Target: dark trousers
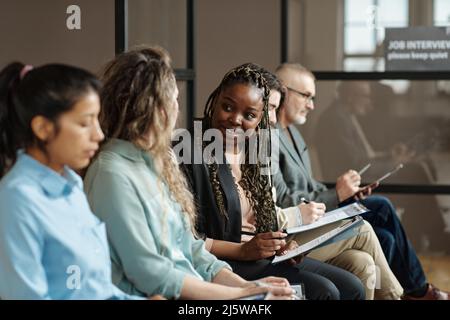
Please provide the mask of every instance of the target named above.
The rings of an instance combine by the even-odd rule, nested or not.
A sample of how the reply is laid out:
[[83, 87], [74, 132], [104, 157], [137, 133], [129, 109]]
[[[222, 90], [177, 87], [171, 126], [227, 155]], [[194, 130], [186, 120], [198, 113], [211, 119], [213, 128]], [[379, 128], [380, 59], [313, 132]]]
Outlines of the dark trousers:
[[306, 299], [313, 300], [362, 300], [366, 297], [363, 285], [359, 279], [351, 273], [337, 267], [309, 258], [306, 258], [299, 264], [292, 266], [287, 263], [272, 264], [270, 260], [264, 259], [256, 261], [242, 262], [244, 261], [227, 261], [232, 267], [234, 272], [238, 274], [245, 279], [252, 281], [269, 276], [273, 276], [284, 277], [292, 284], [304, 283]]
[[415, 251], [408, 240], [404, 229], [397, 215], [394, 207], [390, 201], [385, 197], [379, 196], [371, 196], [361, 201], [370, 211], [362, 215], [364, 219], [368, 221], [372, 226], [378, 238], [391, 269], [404, 289], [406, 294], [424, 287], [426, 283], [425, 275]]

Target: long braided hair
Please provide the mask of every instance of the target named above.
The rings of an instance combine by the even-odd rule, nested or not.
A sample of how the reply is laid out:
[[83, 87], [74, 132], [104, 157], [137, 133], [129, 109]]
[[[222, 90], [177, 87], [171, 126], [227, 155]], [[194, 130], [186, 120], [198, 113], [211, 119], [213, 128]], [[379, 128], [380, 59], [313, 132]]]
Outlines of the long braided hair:
[[[258, 157], [255, 165], [249, 162], [251, 150], [246, 146], [245, 151], [245, 161], [240, 166], [242, 173], [242, 179], [238, 182], [242, 188], [252, 207], [255, 215], [257, 232], [267, 232], [277, 230], [277, 223], [275, 205], [273, 200], [270, 182], [269, 175], [262, 175], [261, 172], [263, 165]], [[265, 129], [270, 130], [268, 104], [270, 89], [264, 76], [267, 71], [260, 66], [252, 63], [247, 63], [232, 69], [226, 74], [217, 88], [212, 92], [207, 101], [204, 112], [204, 118], [207, 129], [211, 127], [214, 110], [216, 106], [217, 99], [223, 90], [237, 84], [246, 84], [261, 89], [263, 104], [263, 114], [261, 120], [258, 125], [256, 131], [258, 135], [258, 147], [256, 151], [265, 150], [266, 156], [270, 157], [270, 133], [265, 139], [259, 135], [261, 129]], [[207, 164], [209, 172], [210, 180], [217, 205], [220, 213], [228, 220], [228, 217], [225, 206], [223, 191], [218, 178], [218, 166], [216, 162]]]

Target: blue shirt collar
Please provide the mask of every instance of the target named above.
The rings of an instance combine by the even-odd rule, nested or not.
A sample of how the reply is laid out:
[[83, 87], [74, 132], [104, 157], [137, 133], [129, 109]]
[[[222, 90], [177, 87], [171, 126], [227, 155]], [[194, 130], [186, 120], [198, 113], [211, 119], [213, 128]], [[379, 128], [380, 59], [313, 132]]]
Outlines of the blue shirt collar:
[[75, 186], [76, 186], [82, 189], [82, 180], [74, 171], [67, 167], [63, 167], [65, 168], [62, 176], [50, 168], [42, 164], [24, 152], [20, 152], [16, 164], [25, 173], [29, 176], [34, 177], [48, 195], [54, 197], [64, 196], [70, 194]]

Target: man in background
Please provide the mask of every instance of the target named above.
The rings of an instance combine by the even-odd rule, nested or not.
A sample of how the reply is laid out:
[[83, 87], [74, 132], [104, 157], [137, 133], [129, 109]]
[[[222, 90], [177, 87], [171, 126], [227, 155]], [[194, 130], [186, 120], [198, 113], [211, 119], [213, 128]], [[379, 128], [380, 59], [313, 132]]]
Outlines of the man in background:
[[298, 64], [283, 64], [277, 68], [277, 75], [286, 87], [286, 97], [277, 114], [277, 126], [280, 130], [279, 157], [274, 159], [280, 169], [274, 176], [274, 184], [277, 190], [277, 204], [282, 207], [288, 207], [297, 205], [304, 199], [311, 201], [325, 202], [328, 211], [337, 208], [341, 202], [346, 202], [356, 196], [360, 198], [362, 203], [371, 210], [363, 216], [373, 227], [380, 241], [384, 252], [392, 270], [405, 290], [404, 299], [413, 300], [448, 300], [449, 296], [447, 292], [438, 289], [427, 282], [421, 265], [414, 250], [408, 240], [404, 230], [392, 204], [387, 198], [378, 196], [370, 196], [371, 188], [360, 188], [361, 176], [354, 170], [350, 170], [341, 175], [337, 180], [335, 189], [328, 189], [312, 177], [312, 171], [307, 147], [299, 131], [294, 127], [295, 123], [300, 125], [306, 122], [308, 113], [314, 110], [314, 99], [316, 94], [315, 77], [309, 70]]

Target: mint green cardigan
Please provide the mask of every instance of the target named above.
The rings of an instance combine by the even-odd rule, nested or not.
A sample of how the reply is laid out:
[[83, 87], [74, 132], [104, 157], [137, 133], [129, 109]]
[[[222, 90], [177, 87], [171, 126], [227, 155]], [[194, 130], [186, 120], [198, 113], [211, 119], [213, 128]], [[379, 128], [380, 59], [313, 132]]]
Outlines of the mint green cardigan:
[[130, 294], [146, 296], [156, 294], [161, 294], [168, 298], [179, 298], [184, 278], [188, 274], [210, 282], [222, 268], [230, 268], [228, 264], [217, 259], [205, 249], [204, 241], [195, 239], [179, 204], [173, 201], [169, 195], [168, 188], [157, 175], [151, 156], [128, 141], [112, 139], [102, 147], [98, 156], [89, 168], [85, 180], [85, 191], [92, 210], [106, 225], [111, 254], [113, 282], [122, 290]]

